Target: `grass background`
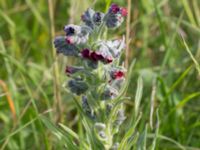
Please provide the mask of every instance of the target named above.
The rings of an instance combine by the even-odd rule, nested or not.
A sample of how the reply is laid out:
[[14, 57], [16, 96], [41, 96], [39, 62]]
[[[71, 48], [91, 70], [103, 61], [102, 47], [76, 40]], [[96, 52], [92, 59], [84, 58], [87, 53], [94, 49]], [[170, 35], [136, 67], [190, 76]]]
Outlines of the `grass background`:
[[[62, 29], [65, 24], [74, 23], [79, 23], [81, 13], [87, 8], [91, 6], [96, 9], [102, 11], [106, 11], [110, 3], [114, 2], [126, 7], [131, 7], [130, 20], [126, 22], [116, 31], [110, 31], [108, 36], [113, 36], [117, 37], [126, 34], [130, 39], [126, 60], [130, 62], [135, 58], [137, 59], [136, 64], [130, 86], [126, 94], [132, 98], [127, 104], [127, 117], [132, 117], [130, 116], [134, 103], [134, 99], [136, 91], [138, 77], [143, 78], [143, 92], [140, 109], [143, 115], [137, 131], [143, 131], [146, 125], [155, 122], [150, 112], [158, 108], [160, 121], [158, 138], [156, 144], [156, 149], [161, 150], [186, 149], [200, 149], [200, 68], [199, 64], [200, 56], [200, 0], [130, 0], [126, 1], [118, 0], [98, 0], [94, 1], [90, 0], [20, 0], [16, 1], [12, 0], [0, 0], [0, 111], [0, 149], [20, 150], [33, 149], [62, 149], [60, 143], [42, 123], [39, 117], [44, 114], [53, 122], [59, 121], [76, 131], [79, 135], [83, 134], [81, 126], [81, 119], [78, 114], [71, 96], [65, 92], [62, 86], [66, 79], [64, 72], [64, 67], [70, 63], [74, 63], [74, 60], [61, 56], [57, 57], [52, 46], [52, 38], [63, 33]], [[149, 128], [147, 137], [151, 139], [154, 129]], [[122, 128], [122, 131], [126, 132], [126, 122]]]

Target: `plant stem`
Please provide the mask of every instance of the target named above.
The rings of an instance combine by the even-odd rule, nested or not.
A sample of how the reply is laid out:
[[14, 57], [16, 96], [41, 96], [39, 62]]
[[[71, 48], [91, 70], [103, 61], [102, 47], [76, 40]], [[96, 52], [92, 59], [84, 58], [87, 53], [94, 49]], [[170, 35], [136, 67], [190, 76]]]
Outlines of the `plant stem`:
[[126, 45], [125, 60], [125, 67], [128, 68], [129, 64], [129, 49], [130, 39], [129, 41], [130, 35], [130, 27], [131, 13], [131, 0], [128, 0], [128, 4], [127, 7], [128, 13], [126, 23]]
[[60, 86], [59, 88], [60, 83], [59, 76], [59, 71], [58, 64], [56, 58], [56, 51], [53, 44], [53, 39], [55, 36], [54, 18], [53, 0], [52, 2], [52, 0], [48, 0], [49, 13], [50, 23], [51, 37], [52, 51], [52, 55], [54, 62], [55, 60], [53, 69], [54, 85], [54, 89], [55, 103], [58, 114], [58, 118], [57, 116], [56, 121], [60, 121], [62, 112], [61, 107], [62, 106], [61, 103]]

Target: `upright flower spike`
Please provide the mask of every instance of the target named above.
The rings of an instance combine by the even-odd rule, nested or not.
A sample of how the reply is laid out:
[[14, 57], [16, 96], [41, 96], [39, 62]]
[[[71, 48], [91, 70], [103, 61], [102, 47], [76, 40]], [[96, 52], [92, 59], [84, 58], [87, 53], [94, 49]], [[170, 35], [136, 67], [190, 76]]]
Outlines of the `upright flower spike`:
[[[125, 80], [125, 69], [117, 63], [119, 60], [125, 46], [125, 38], [114, 40], [104, 40], [101, 35], [103, 34], [105, 28], [115, 28], [122, 24], [124, 18], [127, 14], [127, 10], [125, 8], [121, 7], [116, 4], [112, 4], [106, 14], [94, 10], [90, 8], [85, 11], [81, 17], [83, 23], [80, 25], [75, 25], [71, 24], [64, 27], [65, 36], [59, 36], [55, 38], [54, 43], [57, 52], [66, 56], [76, 56], [79, 65], [73, 66], [66, 66], [65, 72], [69, 79], [68, 79], [66, 88], [68, 88], [70, 92], [80, 98], [80, 105], [83, 118], [88, 124], [88, 128], [85, 130], [91, 130], [87, 133], [94, 133], [94, 138], [103, 146], [99, 149], [108, 149], [117, 150], [119, 145], [119, 144], [115, 142], [115, 134], [117, 134], [120, 126], [126, 118], [124, 113], [123, 102], [117, 111], [112, 112], [117, 106], [117, 99], [121, 97], [120, 93]], [[85, 135], [87, 143], [91, 143], [90, 135]]]

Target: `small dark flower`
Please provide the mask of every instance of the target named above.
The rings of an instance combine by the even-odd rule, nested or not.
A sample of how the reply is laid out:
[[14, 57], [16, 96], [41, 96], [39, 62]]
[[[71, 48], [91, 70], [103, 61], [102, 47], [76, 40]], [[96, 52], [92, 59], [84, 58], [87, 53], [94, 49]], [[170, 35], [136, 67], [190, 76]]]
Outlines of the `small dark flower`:
[[73, 68], [68, 66], [67, 66], [65, 70], [65, 73], [68, 74], [72, 74], [73, 72]]
[[94, 61], [97, 61], [105, 59], [104, 58], [102, 55], [95, 52], [92, 52], [90, 55], [90, 59]]
[[85, 58], [89, 59], [90, 57], [90, 50], [88, 49], [83, 49], [81, 52], [82, 57]]
[[102, 61], [104, 61], [105, 58], [99, 53], [95, 52], [90, 52], [90, 50], [88, 49], [83, 49], [81, 52], [81, 56], [84, 58], [88, 59], [95, 62]]
[[73, 27], [69, 26], [65, 26], [64, 29], [65, 33], [66, 31], [66, 36], [71, 36], [75, 34], [75, 29]]
[[104, 62], [109, 64], [110, 63], [113, 61], [111, 57], [107, 57]]
[[68, 75], [73, 74], [79, 71], [83, 70], [83, 67], [67, 66], [65, 70], [65, 73]]
[[124, 72], [123, 72], [119, 70], [119, 71], [114, 72], [113, 75], [114, 80], [115, 79], [119, 79], [123, 77], [124, 77]]
[[71, 37], [66, 37], [65, 39], [67, 44], [73, 44], [73, 41]]
[[122, 8], [121, 7], [120, 12], [123, 17], [126, 17], [128, 13], [126, 8]]
[[110, 7], [109, 12], [116, 14], [117, 13], [120, 11], [120, 7], [116, 4], [112, 4]]
[[90, 32], [91, 34], [91, 29], [90, 31], [89, 27], [84, 26], [80, 26], [72, 24], [68, 25], [67, 24], [64, 28], [65, 33], [66, 31], [66, 40], [67, 44], [75, 44], [77, 45], [86, 43], [88, 39]]
[[123, 68], [113, 68], [110, 70], [110, 74], [111, 82], [109, 83], [113, 83], [115, 80], [119, 80], [121, 84], [121, 82], [120, 80], [122, 80], [123, 82], [125, 75], [125, 73], [123, 72], [127, 71]]

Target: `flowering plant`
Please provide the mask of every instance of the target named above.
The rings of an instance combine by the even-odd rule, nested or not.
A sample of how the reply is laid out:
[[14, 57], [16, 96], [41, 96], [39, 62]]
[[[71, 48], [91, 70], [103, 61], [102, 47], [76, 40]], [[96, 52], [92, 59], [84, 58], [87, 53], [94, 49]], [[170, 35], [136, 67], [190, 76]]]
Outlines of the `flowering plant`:
[[[98, 149], [103, 150], [103, 149], [110, 150], [129, 150], [134, 143], [135, 133], [135, 128], [131, 127], [122, 139], [118, 139], [116, 137], [120, 130], [120, 126], [126, 118], [124, 110], [124, 101], [128, 98], [123, 96], [127, 88], [130, 81], [129, 79], [134, 63], [131, 64], [128, 75], [127, 75], [126, 70], [121, 62], [121, 56], [125, 47], [125, 38], [112, 40], [106, 40], [105, 35], [107, 29], [114, 29], [120, 26], [127, 14], [126, 8], [120, 7], [116, 4], [112, 4], [107, 12], [108, 13], [97, 12], [90, 8], [85, 11], [81, 17], [82, 21], [82, 25], [74, 25], [72, 24], [64, 26], [65, 36], [59, 36], [55, 38], [54, 43], [58, 54], [62, 54], [69, 57], [73, 57], [77, 59], [77, 66], [67, 66], [65, 72], [69, 79], [64, 86], [73, 95], [82, 119], [82, 123], [86, 132], [83, 138], [79, 137], [75, 132], [63, 125], [60, 125], [71, 135], [65, 146], [69, 149], [81, 149], [94, 150]], [[136, 126], [137, 122], [134, 118], [130, 124]]]

